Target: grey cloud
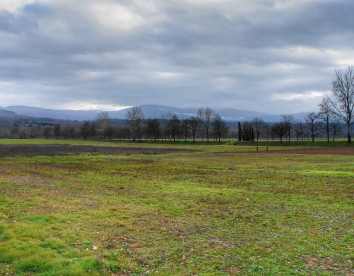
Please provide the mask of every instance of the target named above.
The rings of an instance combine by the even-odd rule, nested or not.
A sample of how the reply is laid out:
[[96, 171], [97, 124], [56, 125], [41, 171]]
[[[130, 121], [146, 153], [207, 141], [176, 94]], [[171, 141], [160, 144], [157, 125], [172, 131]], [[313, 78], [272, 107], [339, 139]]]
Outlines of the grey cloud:
[[[352, 54], [354, 18], [351, 13], [354, 8], [354, 2], [342, 0], [306, 3], [293, 10], [276, 9], [273, 1], [263, 1], [246, 14], [232, 14], [238, 8], [236, 2], [226, 2], [220, 6], [198, 6], [182, 1], [154, 1], [154, 8], [137, 6], [138, 1], [108, 1], [123, 5], [146, 21], [134, 30], [121, 32], [108, 29], [104, 31], [96, 26], [97, 22], [91, 18], [87, 5], [73, 1], [36, 2], [24, 7], [16, 14], [0, 10], [0, 46], [0, 82], [13, 83], [13, 87], [29, 87], [26, 91], [10, 89], [21, 96], [30, 93], [40, 106], [52, 106], [73, 102], [94, 102], [119, 105], [129, 105], [153, 103], [166, 105], [228, 107], [245, 108], [250, 107], [263, 111], [302, 111], [306, 108], [316, 108], [318, 98], [309, 98], [308, 103], [275, 99], [272, 94], [303, 93], [329, 90], [334, 69], [342, 64], [345, 50]], [[232, 15], [224, 14], [228, 9]]]

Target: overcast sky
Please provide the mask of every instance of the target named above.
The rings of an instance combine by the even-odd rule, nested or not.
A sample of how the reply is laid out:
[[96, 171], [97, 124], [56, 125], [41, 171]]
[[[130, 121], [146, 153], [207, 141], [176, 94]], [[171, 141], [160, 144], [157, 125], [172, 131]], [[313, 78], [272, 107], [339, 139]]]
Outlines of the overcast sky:
[[187, 107], [235, 108], [281, 114], [315, 110], [323, 95], [330, 92], [335, 69], [344, 68], [354, 64], [354, 0], [348, 0], [32, 0], [0, 0], [0, 106], [23, 105], [62, 109], [91, 109], [112, 110], [127, 106], [146, 104], [157, 104]]

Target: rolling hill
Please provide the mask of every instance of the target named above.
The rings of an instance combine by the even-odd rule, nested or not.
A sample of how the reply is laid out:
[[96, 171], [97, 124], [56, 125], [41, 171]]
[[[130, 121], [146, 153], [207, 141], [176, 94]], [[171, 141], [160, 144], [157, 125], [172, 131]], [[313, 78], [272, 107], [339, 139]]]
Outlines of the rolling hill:
[[[27, 116], [41, 118], [48, 118], [60, 120], [85, 121], [95, 120], [96, 116], [101, 111], [97, 110], [58, 110], [24, 106], [9, 106], [7, 107], [0, 107], [0, 118], [8, 117]], [[234, 109], [214, 109], [226, 121], [249, 121], [256, 117], [262, 118], [264, 121], [271, 122], [275, 122], [281, 120], [281, 115], [263, 113], [254, 111]], [[169, 106], [157, 105], [141, 105], [144, 114], [146, 119], [151, 118], [160, 118], [164, 115], [169, 114], [176, 114], [181, 119], [188, 118], [196, 114], [198, 108], [181, 108]], [[112, 119], [125, 119], [125, 116], [129, 108], [108, 112]], [[295, 120], [303, 120], [307, 113], [292, 114]]]

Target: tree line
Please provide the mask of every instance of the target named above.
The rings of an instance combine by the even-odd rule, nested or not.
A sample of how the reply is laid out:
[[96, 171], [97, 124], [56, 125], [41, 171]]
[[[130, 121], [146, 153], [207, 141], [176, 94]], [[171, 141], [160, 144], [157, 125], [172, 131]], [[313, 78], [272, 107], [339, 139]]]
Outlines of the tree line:
[[145, 119], [142, 109], [137, 106], [130, 109], [126, 115], [126, 120], [119, 120], [118, 125], [116, 120], [112, 120], [107, 112], [100, 112], [94, 121], [85, 121], [81, 123], [75, 123], [71, 122], [52, 124], [39, 124], [31, 122], [21, 121], [14, 122], [11, 127], [8, 122], [5, 127], [0, 125], [0, 137], [5, 138], [41, 138], [72, 139], [111, 139], [140, 141], [143, 140], [166, 140], [175, 142], [182, 140], [186, 141], [191, 140], [201, 139], [209, 142], [210, 140], [219, 141], [223, 138], [235, 136], [229, 132], [232, 131], [215, 111], [208, 107], [199, 109], [196, 115], [182, 120], [175, 114], [162, 114], [161, 118]]
[[37, 138], [42, 137], [46, 138], [89, 139], [114, 139], [139, 141], [144, 140], [167, 140], [173, 142], [190, 140], [194, 142], [198, 139], [208, 142], [211, 140], [219, 142], [223, 139], [237, 139], [241, 141], [258, 141], [262, 139], [267, 141], [276, 139], [280, 141], [295, 139], [299, 141], [311, 140], [314, 142], [316, 137], [326, 137], [327, 141], [333, 140], [346, 130], [349, 144], [351, 140], [351, 128], [354, 116], [354, 76], [353, 67], [348, 67], [345, 72], [335, 70], [335, 79], [332, 84], [332, 97], [325, 96], [319, 104], [319, 112], [311, 112], [306, 116], [304, 121], [296, 121], [292, 115], [282, 115], [282, 119], [278, 122], [274, 123], [265, 122], [262, 118], [255, 118], [251, 121], [234, 123], [225, 122], [219, 114], [209, 107], [200, 107], [195, 115], [181, 120], [176, 114], [165, 114], [158, 118], [145, 119], [143, 111], [138, 105], [127, 111], [126, 120], [121, 120], [119, 124], [114, 124], [107, 112], [100, 112], [94, 121], [86, 121], [81, 123], [51, 124], [47, 125], [29, 124], [25, 122], [15, 122], [11, 128], [7, 125], [0, 128], [0, 137], [7, 138]]
[[306, 118], [305, 122], [297, 121], [290, 115], [282, 115], [282, 119], [278, 122], [272, 123], [266, 122], [262, 119], [257, 117], [250, 121], [242, 122], [225, 122], [222, 117], [210, 108], [200, 108], [195, 116], [180, 120], [176, 114], [167, 114], [163, 115], [159, 118], [145, 119], [142, 109], [139, 107], [134, 107], [127, 112], [126, 120], [121, 120], [117, 123], [109, 117], [108, 113], [104, 112], [99, 113], [94, 121], [87, 121], [80, 123], [43, 124], [39, 125], [35, 123], [15, 122], [10, 129], [8, 124], [7, 131], [0, 131], [0, 136], [6, 138], [29, 138], [82, 139], [107, 140], [126, 140], [141, 141], [145, 140], [156, 141], [164, 140], [172, 142], [183, 141], [190, 141], [194, 142], [198, 140], [209, 142], [210, 140], [219, 142], [223, 139], [230, 139], [242, 141], [259, 141], [260, 139], [268, 141], [279, 140], [280, 142], [293, 140], [300, 141], [310, 140], [314, 141], [318, 137], [327, 137], [328, 141], [337, 137], [342, 134], [345, 125], [337, 119], [314, 113], [310, 113]]

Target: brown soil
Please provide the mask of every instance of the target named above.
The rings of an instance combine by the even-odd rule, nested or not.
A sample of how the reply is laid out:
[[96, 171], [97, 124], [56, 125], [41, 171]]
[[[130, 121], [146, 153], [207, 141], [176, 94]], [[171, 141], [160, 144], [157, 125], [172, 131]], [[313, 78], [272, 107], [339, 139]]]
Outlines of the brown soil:
[[191, 150], [177, 149], [153, 148], [113, 147], [87, 146], [74, 145], [64, 144], [48, 144], [43, 145], [0, 145], [0, 157], [30, 156], [61, 156], [71, 154], [82, 154], [86, 153], [103, 154], [119, 154], [123, 155], [136, 154], [160, 154], [176, 152], [185, 152]]
[[331, 275], [333, 274], [344, 275], [353, 275], [354, 271], [351, 266], [352, 262], [353, 261], [349, 260], [346, 262], [344, 262], [327, 257], [327, 258], [308, 257], [307, 266], [311, 267], [312, 268], [319, 268], [325, 272], [326, 272]]

